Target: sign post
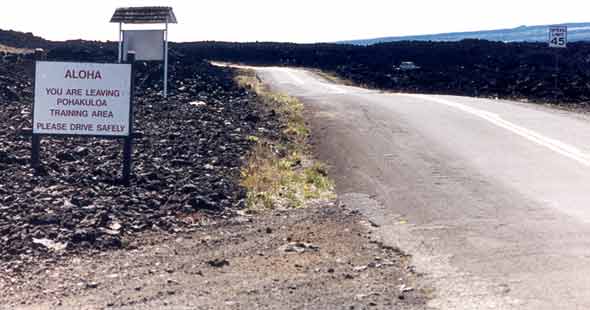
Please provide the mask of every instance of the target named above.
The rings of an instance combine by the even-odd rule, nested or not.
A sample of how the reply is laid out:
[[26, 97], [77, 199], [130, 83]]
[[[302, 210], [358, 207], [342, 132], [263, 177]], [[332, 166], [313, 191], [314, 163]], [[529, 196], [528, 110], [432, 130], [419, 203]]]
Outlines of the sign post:
[[[32, 142], [31, 165], [33, 169], [35, 174], [40, 174], [40, 150], [41, 136], [33, 132], [31, 138]], [[45, 56], [43, 49], [36, 49], [34, 56], [36, 62], [44, 60]], [[32, 88], [35, 89], [35, 83]], [[35, 73], [36, 76], [36, 70]]]
[[164, 61], [164, 85], [163, 94], [165, 98], [167, 97], [168, 89], [168, 49], [169, 51], [168, 42], [168, 31], [169, 25], [168, 21], [166, 21], [165, 26], [165, 35], [164, 42], [165, 46]]
[[132, 166], [133, 140], [133, 119], [134, 111], [133, 102], [135, 85], [135, 56], [136, 58], [135, 52], [132, 51], [127, 53], [127, 61], [131, 66], [130, 96], [129, 111], [129, 129], [131, 134], [124, 138], [123, 158], [123, 162], [122, 179], [124, 185], [129, 186]]
[[563, 48], [567, 48], [568, 40], [568, 30], [567, 26], [561, 25], [555, 26], [550, 26], [548, 30], [548, 43], [549, 47], [555, 49], [555, 72], [554, 76], [555, 82], [555, 99], [557, 102], [557, 96], [559, 89], [559, 84], [558, 80], [559, 76], [559, 49]]
[[74, 63], [41, 61], [40, 55], [36, 55], [35, 72], [34, 101], [33, 107], [32, 152], [31, 165], [37, 174], [40, 170], [40, 141], [42, 136], [83, 136], [116, 139], [124, 139], [123, 181], [128, 186], [131, 172], [131, 155], [133, 139], [133, 99], [134, 73], [133, 66], [135, 54], [130, 52], [127, 64]]

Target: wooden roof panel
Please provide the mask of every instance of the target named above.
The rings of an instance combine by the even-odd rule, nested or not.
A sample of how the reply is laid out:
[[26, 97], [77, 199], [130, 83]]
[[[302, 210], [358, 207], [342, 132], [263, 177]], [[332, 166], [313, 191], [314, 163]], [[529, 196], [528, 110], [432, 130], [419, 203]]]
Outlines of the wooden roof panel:
[[172, 23], [176, 24], [177, 20], [172, 8], [172, 7], [153, 7], [134, 7], [118, 8], [115, 12], [111, 19], [110, 23], [142, 24], [167, 23]]

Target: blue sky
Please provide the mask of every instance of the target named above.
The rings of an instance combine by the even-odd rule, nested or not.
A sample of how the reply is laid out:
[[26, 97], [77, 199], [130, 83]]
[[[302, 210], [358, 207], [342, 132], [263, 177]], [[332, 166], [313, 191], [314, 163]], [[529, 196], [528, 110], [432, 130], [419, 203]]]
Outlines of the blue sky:
[[46, 1], [17, 0], [4, 2], [0, 11], [0, 28], [31, 32], [49, 39], [58, 40], [82, 38], [100, 40], [117, 40], [117, 26], [107, 23], [115, 8], [125, 6], [161, 5], [173, 6], [180, 23], [171, 27], [171, 41], [195, 41], [199, 40], [315, 42], [365, 38], [516, 27], [522, 25], [548, 24], [566, 22], [590, 22], [590, 1], [574, 0], [548, 1], [544, 0], [532, 1], [505, 0], [483, 1], [449, 0], [445, 1], [405, 0], [324, 1], [316, 0], [281, 1], [277, 0], [243, 0], [239, 1], [221, 0], [212, 1], [202, 0], [193, 1], [165, 0], [156, 1], [146, 0], [125, 0], [71, 1], [60, 0]]

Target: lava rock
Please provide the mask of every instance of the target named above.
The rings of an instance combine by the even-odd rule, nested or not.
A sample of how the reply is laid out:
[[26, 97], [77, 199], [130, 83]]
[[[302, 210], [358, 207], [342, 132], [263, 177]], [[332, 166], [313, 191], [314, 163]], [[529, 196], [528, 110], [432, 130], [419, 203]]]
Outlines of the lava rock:
[[[43, 137], [41, 143], [41, 170], [35, 176], [30, 168], [31, 138], [19, 134], [23, 129], [31, 127], [33, 92], [33, 60], [28, 56], [0, 61], [0, 260], [8, 260], [25, 255], [54, 255], [48, 248], [63, 248], [69, 253], [80, 251], [120, 248], [126, 244], [124, 240], [149, 229], [177, 232], [194, 223], [186, 220], [193, 212], [203, 213], [195, 219], [205, 216], [226, 216], [245, 199], [245, 192], [239, 183], [241, 163], [253, 144], [247, 137], [257, 134], [257, 128], [278, 128], [276, 119], [259, 110], [255, 97], [237, 86], [233, 79], [235, 73], [232, 69], [215, 67], [199, 58], [184, 55], [173, 48], [171, 52], [170, 73], [171, 92], [167, 99], [161, 96], [161, 66], [139, 62], [137, 67], [134, 129], [142, 134], [134, 141], [133, 176], [129, 187], [121, 185], [122, 149], [121, 141], [84, 137]], [[116, 57], [116, 45], [112, 43], [73, 41], [61, 43], [43, 41], [49, 60], [112, 62]], [[188, 103], [202, 101], [207, 105], [192, 106]], [[0, 30], [0, 44], [4, 37]], [[12, 35], [10, 42], [17, 41]]]

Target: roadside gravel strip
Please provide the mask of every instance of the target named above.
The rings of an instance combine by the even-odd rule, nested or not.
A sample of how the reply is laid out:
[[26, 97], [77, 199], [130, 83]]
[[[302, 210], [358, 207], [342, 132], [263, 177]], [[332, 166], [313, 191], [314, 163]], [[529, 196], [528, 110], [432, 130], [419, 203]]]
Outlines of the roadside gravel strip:
[[103, 253], [97, 256], [83, 255], [72, 257], [62, 261], [42, 263], [32, 266], [26, 274], [3, 273], [5, 282], [0, 281], [0, 309], [42, 310], [47, 309], [319, 309], [424, 309], [425, 298], [406, 256], [390, 248], [383, 248], [379, 243], [372, 241], [370, 226], [359, 214], [345, 210], [340, 206], [328, 206], [323, 208], [277, 211], [256, 215], [245, 215], [226, 220], [214, 221], [191, 232], [166, 235], [157, 234], [147, 235], [131, 245], [129, 249]]

